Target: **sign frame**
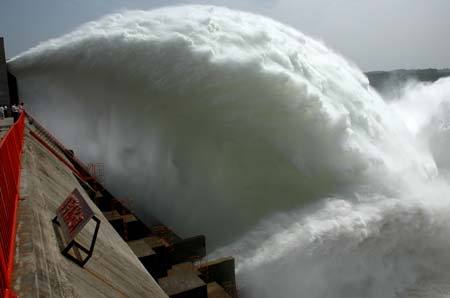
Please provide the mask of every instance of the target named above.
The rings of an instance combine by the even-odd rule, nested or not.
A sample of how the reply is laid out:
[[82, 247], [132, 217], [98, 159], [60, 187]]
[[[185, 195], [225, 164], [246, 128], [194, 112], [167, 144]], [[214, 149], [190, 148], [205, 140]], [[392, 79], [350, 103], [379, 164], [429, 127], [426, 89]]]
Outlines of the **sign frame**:
[[[91, 208], [84, 199], [78, 189], [74, 189], [57, 209], [56, 215], [52, 220], [53, 223], [60, 228], [67, 244], [62, 247], [61, 252], [64, 256], [81, 267], [85, 265], [92, 256], [94, 249], [101, 221], [96, 216]], [[95, 221], [96, 224], [89, 248], [85, 247], [75, 240], [77, 236], [91, 219]], [[69, 253], [72, 248], [75, 250], [76, 257]], [[83, 258], [78, 250], [82, 251], [87, 255]]]

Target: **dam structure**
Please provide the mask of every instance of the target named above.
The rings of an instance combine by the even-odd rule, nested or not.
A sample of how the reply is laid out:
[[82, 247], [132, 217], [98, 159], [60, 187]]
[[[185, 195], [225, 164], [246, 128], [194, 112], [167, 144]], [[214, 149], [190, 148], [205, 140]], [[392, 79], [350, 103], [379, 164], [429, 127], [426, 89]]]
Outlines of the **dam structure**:
[[[0, 122], [0, 298], [19, 297], [215, 297], [238, 297], [235, 278], [235, 263], [232, 257], [206, 261], [206, 240], [203, 234], [183, 239], [157, 218], [140, 219], [125, 201], [118, 199], [103, 185], [92, 171], [42, 125], [31, 115], [23, 111], [14, 123], [10, 110]], [[17, 85], [14, 76], [8, 72], [4, 52], [3, 39], [0, 39], [0, 105], [18, 104]]]

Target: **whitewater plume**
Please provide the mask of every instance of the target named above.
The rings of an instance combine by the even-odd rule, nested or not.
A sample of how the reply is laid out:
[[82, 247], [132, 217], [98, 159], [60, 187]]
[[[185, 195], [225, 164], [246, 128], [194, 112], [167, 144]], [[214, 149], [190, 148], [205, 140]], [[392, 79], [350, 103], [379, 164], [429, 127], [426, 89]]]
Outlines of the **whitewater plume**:
[[415, 180], [413, 184], [403, 187], [397, 196], [388, 197], [377, 194], [357, 196], [354, 200], [339, 197], [329, 198], [314, 206], [286, 213], [279, 213], [264, 221], [239, 240], [214, 252], [211, 257], [233, 254], [238, 257], [238, 272], [245, 290], [249, 287], [250, 297], [273, 297], [281, 293], [283, 297], [446, 297], [450, 292], [448, 285], [449, 247], [449, 211], [448, 159], [444, 152], [448, 142], [448, 111], [450, 88], [450, 79], [443, 79], [435, 83], [408, 83], [401, 91], [402, 97], [387, 99], [395, 117], [402, 121], [416, 140], [415, 145], [423, 150], [430, 148], [438, 167], [442, 173], [433, 179]]
[[[445, 255], [447, 224], [442, 212], [449, 210], [446, 202], [435, 197], [434, 188], [448, 194], [448, 187], [438, 176], [438, 169], [431, 153], [405, 125], [403, 118], [370, 87], [367, 78], [353, 65], [318, 41], [314, 40], [291, 28], [262, 16], [212, 6], [180, 6], [147, 11], [130, 11], [114, 14], [86, 24], [67, 35], [45, 42], [10, 60], [9, 67], [18, 78], [20, 94], [30, 110], [84, 159], [105, 163], [107, 186], [120, 196], [134, 199], [131, 206], [145, 219], [146, 214], [156, 215], [185, 235], [205, 233], [217, 255], [232, 253], [238, 257], [238, 269], [246, 294], [253, 297], [391, 297], [409, 288], [431, 267], [432, 261], [421, 257], [423, 252]], [[415, 246], [405, 254], [411, 243]]]
[[401, 88], [400, 92], [400, 96], [388, 99], [392, 108], [403, 120], [410, 132], [419, 140], [422, 145], [427, 147], [431, 152], [438, 167], [442, 173], [447, 173], [450, 169], [450, 159], [447, 153], [450, 143], [450, 78], [443, 78], [434, 83], [428, 83], [410, 82]]

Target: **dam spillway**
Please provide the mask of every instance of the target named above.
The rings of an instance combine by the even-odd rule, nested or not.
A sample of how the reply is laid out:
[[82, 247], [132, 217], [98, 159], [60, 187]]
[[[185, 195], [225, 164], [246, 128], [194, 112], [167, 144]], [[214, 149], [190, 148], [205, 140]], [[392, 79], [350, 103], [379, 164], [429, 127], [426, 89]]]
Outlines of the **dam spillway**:
[[[9, 151], [8, 158], [15, 152], [20, 156], [20, 167], [16, 168], [20, 175], [16, 194], [13, 198], [2, 193], [1, 206], [9, 202], [16, 205], [12, 218], [8, 227], [12, 232], [9, 241], [2, 229], [1, 240], [11, 244], [13, 254], [7, 255], [2, 249], [1, 260], [11, 264], [2, 265], [0, 291], [1, 297], [185, 297], [237, 297], [234, 275], [234, 261], [232, 257], [210, 261], [202, 260], [206, 253], [206, 241], [203, 235], [183, 239], [156, 218], [143, 222], [122, 202], [113, 196], [89, 171], [79, 159], [31, 116], [22, 113], [19, 121], [14, 125], [11, 117], [0, 120], [2, 143], [8, 145], [11, 140], [23, 142], [22, 151]], [[100, 222], [92, 256], [83, 267], [61, 254], [61, 247], [65, 245], [52, 221], [66, 198], [74, 189], [78, 191]], [[77, 236], [78, 242], [87, 247], [96, 226], [88, 223]], [[10, 131], [21, 130], [20, 141], [18, 136], [11, 137]], [[81, 251], [73, 250], [74, 258], [78, 258]], [[3, 84], [3, 93], [8, 94], [7, 84]], [[1, 171], [6, 171], [4, 163]]]
[[[105, 185], [119, 198], [133, 198], [133, 205], [123, 204], [147, 224], [155, 224], [147, 215], [156, 214], [179, 235], [187, 237], [188, 243], [197, 243], [201, 256], [204, 240], [208, 240], [209, 257], [235, 256], [241, 296], [262, 298], [304, 296], [311, 298], [443, 297], [447, 292], [450, 268], [448, 260], [450, 209], [449, 159], [445, 149], [450, 146], [448, 79], [426, 86], [419, 85], [413, 96], [393, 102], [377, 93], [359, 68], [321, 41], [308, 36], [296, 29], [263, 16], [212, 6], [181, 6], [144, 11], [125, 11], [106, 16], [88, 23], [69, 33], [36, 46], [8, 60], [9, 71], [16, 76], [27, 109], [83, 160], [103, 163], [108, 170]], [[114, 210], [106, 204], [100, 208], [115, 228], [132, 242], [134, 254], [150, 263], [153, 257], [145, 247], [155, 244], [152, 239], [134, 239], [127, 226], [138, 225], [126, 210]], [[62, 157], [57, 159], [82, 178], [88, 175]], [[175, 290], [178, 285], [165, 278], [161, 284]], [[177, 236], [169, 233], [163, 239], [170, 244]], [[79, 182], [93, 199], [97, 199], [85, 183]], [[189, 271], [197, 271], [188, 263], [181, 266]]]

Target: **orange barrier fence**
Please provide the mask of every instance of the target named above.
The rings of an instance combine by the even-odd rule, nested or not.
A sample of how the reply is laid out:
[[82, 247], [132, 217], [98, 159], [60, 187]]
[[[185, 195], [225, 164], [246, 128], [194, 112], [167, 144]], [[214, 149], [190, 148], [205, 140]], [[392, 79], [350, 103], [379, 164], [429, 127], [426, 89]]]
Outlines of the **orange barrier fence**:
[[16, 231], [16, 223], [17, 209], [19, 198], [19, 188], [21, 168], [21, 160], [24, 136], [25, 115], [23, 112], [17, 121], [8, 131], [0, 142], [0, 297], [5, 298], [16, 297], [11, 289], [11, 279], [13, 268]]

